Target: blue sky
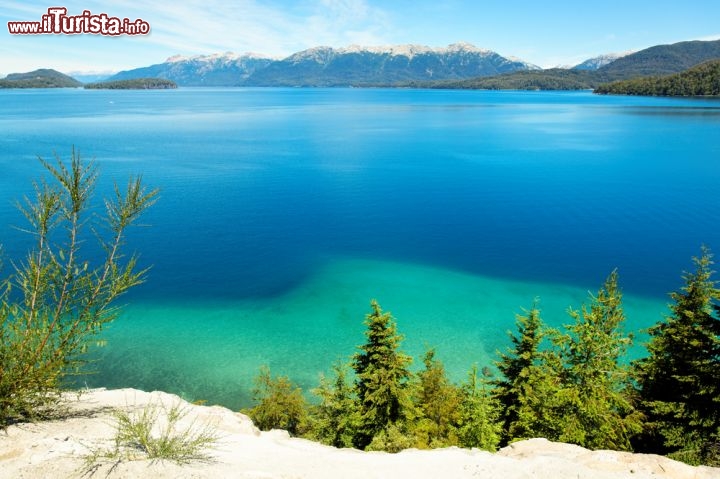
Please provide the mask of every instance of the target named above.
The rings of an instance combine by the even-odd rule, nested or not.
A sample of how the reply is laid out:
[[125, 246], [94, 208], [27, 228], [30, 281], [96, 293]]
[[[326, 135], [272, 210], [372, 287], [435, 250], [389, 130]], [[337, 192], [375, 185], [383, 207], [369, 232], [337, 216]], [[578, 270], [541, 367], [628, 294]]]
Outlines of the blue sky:
[[[4, 0], [0, 6], [0, 75], [46, 67], [66, 72], [89, 71], [116, 71], [158, 63], [175, 54], [190, 55], [231, 51], [239, 53], [252, 52], [281, 57], [314, 46], [382, 45], [412, 43], [437, 47], [463, 41], [545, 67], [575, 64], [599, 54], [643, 49], [650, 46], [688, 40], [720, 38], [720, 1], [610, 0], [595, 2], [539, 0], [452, 0], [448, 1], [402, 0], [316, 0], [282, 1], [161, 0], [152, 2], [77, 0], [50, 3], [31, 0]], [[96, 35], [9, 35], [6, 23], [10, 21], [39, 21], [48, 8], [57, 5], [67, 6], [69, 15], [79, 15], [85, 10], [133, 20], [140, 18], [150, 23], [151, 33], [146, 36], [107, 37]]]

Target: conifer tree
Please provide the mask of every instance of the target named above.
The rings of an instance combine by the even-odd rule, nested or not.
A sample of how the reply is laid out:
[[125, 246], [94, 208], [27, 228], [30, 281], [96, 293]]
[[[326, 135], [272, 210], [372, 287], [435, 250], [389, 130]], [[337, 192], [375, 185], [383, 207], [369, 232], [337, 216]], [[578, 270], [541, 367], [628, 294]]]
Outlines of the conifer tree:
[[575, 320], [574, 324], [566, 326], [568, 332], [553, 338], [564, 367], [561, 378], [561, 385], [550, 404], [555, 413], [559, 436], [555, 439], [580, 445], [592, 449], [631, 450], [630, 437], [641, 429], [639, 419], [627, 395], [629, 380], [627, 368], [620, 361], [633, 340], [621, 330], [625, 318], [622, 308], [622, 295], [619, 289], [617, 272], [613, 270], [596, 296], [592, 296], [589, 308], [584, 305], [580, 311], [569, 311]]
[[564, 420], [567, 414], [572, 414], [572, 411], [568, 411], [562, 393], [568, 382], [568, 378], [563, 356], [557, 345], [557, 339], [562, 335], [557, 329], [546, 328], [543, 334], [551, 341], [551, 347], [541, 350], [538, 363], [528, 368], [527, 392], [518, 411], [517, 421], [511, 426], [508, 437], [512, 440], [541, 437], [551, 440], [559, 441], [564, 428]]
[[307, 407], [301, 389], [290, 381], [287, 376], [272, 377], [269, 367], [263, 366], [255, 380], [255, 386], [253, 390], [254, 407], [243, 411], [252, 419], [256, 426], [262, 430], [283, 429], [294, 435], [299, 435], [305, 431], [307, 419]]
[[357, 426], [357, 408], [351, 384], [347, 383], [347, 364], [336, 364], [333, 368], [335, 375], [334, 381], [329, 380], [325, 376], [321, 376], [319, 387], [313, 390], [313, 394], [319, 397], [320, 403], [311, 408], [309, 437], [313, 439], [338, 448], [347, 447], [352, 447], [352, 440], [355, 434]]
[[447, 377], [443, 363], [435, 358], [435, 349], [428, 349], [423, 360], [425, 368], [418, 373], [418, 395], [416, 404], [422, 416], [415, 430], [419, 447], [446, 447], [458, 444], [456, 425], [459, 419], [461, 398], [458, 388], [451, 383]]
[[371, 303], [372, 312], [365, 317], [367, 343], [359, 347], [360, 351], [353, 357], [353, 367], [356, 374], [356, 394], [358, 399], [359, 421], [358, 430], [353, 442], [356, 447], [364, 450], [381, 431], [384, 436], [395, 435], [401, 430], [406, 419], [412, 415], [412, 404], [409, 391], [410, 372], [408, 368], [411, 361], [410, 357], [398, 351], [402, 338], [397, 332], [396, 324], [390, 313], [384, 313], [378, 303], [374, 299]]
[[458, 432], [460, 445], [464, 447], [484, 449], [490, 451], [495, 451], [501, 438], [502, 424], [499, 419], [499, 404], [491, 395], [487, 378], [490, 374], [487, 368], [483, 370], [483, 377], [479, 377], [476, 364], [469, 373], [467, 381], [461, 387], [461, 399], [459, 425]]
[[647, 415], [647, 431], [641, 439], [639, 446], [643, 450], [662, 453], [683, 450], [691, 455], [691, 461], [707, 462], [720, 460], [716, 449], [720, 443], [720, 307], [716, 302], [720, 297], [712, 271], [712, 255], [708, 248], [703, 248], [701, 256], [693, 259], [695, 271], [684, 275], [685, 286], [670, 295], [674, 303], [670, 307], [670, 315], [663, 321], [649, 329], [650, 340], [647, 346], [649, 356], [635, 363], [636, 374], [642, 408]]
[[539, 379], [536, 369], [540, 356], [539, 346], [544, 335], [540, 312], [535, 302], [531, 309], [524, 315], [516, 315], [517, 336], [509, 336], [513, 345], [506, 353], [502, 354], [496, 365], [503, 378], [492, 382], [495, 386], [493, 393], [499, 404], [499, 419], [501, 426], [501, 444], [506, 446], [512, 438], [523, 438], [533, 436], [533, 425], [536, 415], [532, 404], [538, 397], [538, 388], [536, 383]]
[[[618, 287], [617, 272], [612, 272], [596, 296], [591, 295], [589, 307], [583, 306], [580, 311], [569, 311], [575, 323], [565, 326], [565, 333], [552, 329], [540, 330], [539, 315], [535, 307], [526, 317], [519, 317], [520, 339], [514, 340], [516, 351], [524, 351], [524, 356], [517, 353], [506, 357], [498, 365], [507, 379], [498, 383], [498, 396], [503, 402], [503, 411], [506, 422], [504, 441], [533, 437], [543, 437], [553, 440], [573, 443], [593, 449], [630, 449], [630, 437], [639, 430], [639, 418], [627, 395], [629, 379], [627, 369], [620, 361], [631, 342], [631, 337], [623, 333], [621, 328], [624, 321], [621, 292]], [[550, 339], [551, 347], [538, 352], [539, 342], [542, 337]]]

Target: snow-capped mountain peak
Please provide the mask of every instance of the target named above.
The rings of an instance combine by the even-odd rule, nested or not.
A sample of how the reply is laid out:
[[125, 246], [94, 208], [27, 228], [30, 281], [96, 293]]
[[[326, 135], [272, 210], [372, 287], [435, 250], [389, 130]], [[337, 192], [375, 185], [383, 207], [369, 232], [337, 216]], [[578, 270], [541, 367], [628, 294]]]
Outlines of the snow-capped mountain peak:
[[487, 49], [482, 49], [466, 42], [457, 42], [444, 47], [433, 47], [416, 44], [373, 46], [352, 45], [341, 48], [319, 46], [298, 52], [280, 60], [257, 54], [239, 54], [231, 52], [190, 56], [176, 55], [169, 58], [164, 63], [120, 73], [113, 79], [124, 79], [143, 76], [155, 76], [170, 79], [182, 86], [218, 85], [275, 86], [327, 86], [389, 84], [420, 81], [465, 79], [538, 68], [523, 61], [507, 58]]
[[527, 70], [542, 70], [542, 67], [539, 66], [525, 61], [517, 57], [513, 56], [508, 56], [507, 59], [513, 62], [518, 63], [519, 63], [525, 66]]
[[571, 68], [581, 70], [596, 70], [600, 68], [613, 62], [618, 59], [626, 56], [635, 52], [631, 51], [625, 51], [627, 52], [615, 53], [610, 53], [597, 56], [589, 59]]
[[443, 53], [462, 52], [477, 53], [485, 55], [496, 53], [488, 49], [479, 48], [472, 44], [467, 42], [456, 42], [443, 49], [438, 49], [438, 51]]
[[337, 52], [342, 54], [349, 53], [370, 53], [383, 55], [400, 56], [404, 56], [411, 58], [418, 54], [428, 53], [434, 51], [430, 47], [416, 44], [403, 44], [399, 45], [368, 46], [354, 45], [336, 50]]
[[228, 52], [202, 55], [195, 55], [191, 56], [177, 55], [172, 56], [166, 59], [164, 63], [171, 63], [190, 62], [205, 63], [232, 62], [244, 59], [263, 59], [270, 60], [274, 59], [266, 55], [249, 52], [243, 54], [227, 51]]
[[354, 44], [346, 47], [336, 48], [325, 46], [315, 47], [298, 52], [287, 58], [293, 61], [306, 60], [318, 60], [325, 61], [330, 57], [335, 55], [367, 53], [380, 55], [403, 56], [411, 59], [418, 55], [427, 54], [432, 54], [443, 55], [461, 53], [467, 53], [483, 55], [492, 55], [496, 53], [486, 49], [479, 48], [467, 42], [459, 42], [443, 47], [433, 47], [417, 44], [410, 44], [367, 46]]

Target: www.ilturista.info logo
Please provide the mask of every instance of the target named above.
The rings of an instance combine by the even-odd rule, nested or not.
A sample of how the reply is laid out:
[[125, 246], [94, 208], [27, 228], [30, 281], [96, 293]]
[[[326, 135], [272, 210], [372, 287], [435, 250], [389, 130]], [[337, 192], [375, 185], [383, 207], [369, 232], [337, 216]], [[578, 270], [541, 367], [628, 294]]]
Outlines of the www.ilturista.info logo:
[[73, 16], [67, 15], [67, 7], [51, 7], [47, 9], [47, 14], [42, 15], [41, 21], [16, 21], [8, 22], [8, 30], [10, 34], [28, 35], [47, 34], [91, 34], [116, 36], [121, 35], [144, 35], [150, 33], [150, 24], [141, 19], [137, 19], [132, 21], [127, 18], [121, 18], [110, 16], [106, 13], [94, 14], [85, 9], [82, 14]]

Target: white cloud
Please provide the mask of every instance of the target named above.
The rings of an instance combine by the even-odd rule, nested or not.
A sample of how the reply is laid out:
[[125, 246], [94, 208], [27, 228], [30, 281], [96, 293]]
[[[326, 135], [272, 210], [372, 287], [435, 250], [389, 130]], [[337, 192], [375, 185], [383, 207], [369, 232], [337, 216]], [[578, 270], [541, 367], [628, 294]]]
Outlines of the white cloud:
[[720, 33], [717, 34], [704, 36], [705, 37], [696, 38], [696, 40], [705, 41], [711, 41], [720, 40]]
[[279, 56], [288, 55], [298, 50], [322, 44], [338, 46], [355, 41], [378, 41], [382, 38], [381, 32], [388, 26], [383, 11], [370, 7], [364, 0], [316, 0], [300, 11], [292, 11], [282, 6], [248, 0], [239, 2], [227, 2], [223, 0], [193, 0], [180, 3], [158, 2], [143, 7], [143, 18], [151, 23], [152, 34], [147, 41], [172, 49], [172, 53], [205, 53], [231, 50], [239, 52], [250, 51]]
[[[154, 2], [83, 0], [68, 0], [63, 3], [70, 15], [79, 15], [86, 9], [95, 14], [106, 14], [132, 20], [141, 18], [151, 25], [151, 34], [141, 37], [104, 38], [91, 35], [78, 35], [70, 42], [65, 38], [50, 35], [16, 37], [12, 39], [14, 50], [0, 46], [4, 54], [3, 69], [14, 71], [34, 65], [79, 70], [134, 68], [160, 62], [175, 54], [193, 55], [229, 51], [258, 53], [281, 57], [303, 49], [319, 45], [344, 46], [352, 43], [373, 44], [386, 43], [385, 32], [391, 32], [387, 15], [380, 9], [369, 5], [366, 0], [314, 0], [290, 5], [282, 0], [261, 1], [257, 0], [239, 0], [232, 2], [221, 0], [161, 0]], [[0, 20], [7, 21], [17, 20], [38, 21], [48, 8], [45, 0], [11, 1], [0, 6]]]
[[252, 1], [238, 2], [228, 2], [213, 0], [174, 2], [165, 1], [143, 4], [141, 16], [151, 24], [151, 33], [147, 38], [147, 42], [165, 48], [169, 54], [178, 53], [205, 53], [229, 50], [245, 51], [256, 50], [260, 47], [268, 47], [270, 53], [276, 53], [280, 48], [274, 42], [283, 37], [280, 31], [288, 26], [282, 13]]
[[[308, 45], [346, 46], [350, 44], [359, 44], [370, 45], [387, 43], [386, 32], [391, 31], [389, 18], [381, 9], [369, 6], [364, 0], [321, 0], [317, 3], [315, 11], [306, 21], [306, 25], [300, 35]], [[307, 34], [313, 32], [312, 37]], [[320, 41], [311, 41], [316, 39]]]

